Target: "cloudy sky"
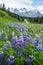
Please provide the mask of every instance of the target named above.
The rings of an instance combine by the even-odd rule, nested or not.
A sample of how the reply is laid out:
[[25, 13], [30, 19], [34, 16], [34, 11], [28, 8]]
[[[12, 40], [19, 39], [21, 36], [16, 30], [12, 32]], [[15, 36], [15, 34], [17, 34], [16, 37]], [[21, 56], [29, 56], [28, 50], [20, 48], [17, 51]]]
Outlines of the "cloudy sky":
[[6, 8], [10, 7], [11, 8], [16, 8], [21, 9], [19, 8], [24, 8], [24, 7], [28, 9], [28, 10], [33, 9], [38, 9], [43, 15], [43, 0], [0, 0], [0, 4], [5, 3]]

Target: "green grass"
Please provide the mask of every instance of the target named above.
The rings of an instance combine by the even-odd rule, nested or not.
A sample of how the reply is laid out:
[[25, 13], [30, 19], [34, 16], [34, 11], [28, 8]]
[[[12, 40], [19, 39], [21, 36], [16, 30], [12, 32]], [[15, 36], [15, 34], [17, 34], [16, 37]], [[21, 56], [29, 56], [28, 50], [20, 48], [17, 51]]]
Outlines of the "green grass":
[[[42, 43], [43, 43], [43, 24], [38, 24], [38, 23], [30, 23], [29, 21], [28, 24], [24, 21], [24, 22], [18, 22], [18, 20], [16, 18], [13, 18], [7, 14], [9, 14], [3, 11], [0, 10], [0, 33], [4, 27], [5, 24], [7, 24], [7, 23], [14, 23], [14, 24], [17, 24], [20, 23], [24, 25], [30, 29], [28, 33], [28, 36], [32, 29], [34, 30], [34, 38], [36, 34], [40, 34], [41, 35]], [[38, 52], [33, 50], [35, 48], [32, 46], [31, 45], [27, 45], [28, 50], [27, 49], [23, 49], [26, 51], [30, 54], [34, 55], [36, 57], [34, 58], [35, 60], [34, 60], [34, 65], [43, 65], [43, 51]], [[16, 51], [13, 50], [13, 49], [8, 49], [6, 50], [5, 55], [6, 55], [5, 60], [6, 61], [5, 65], [8, 65], [6, 64], [7, 63], [7, 60], [6, 59], [8, 59], [9, 55], [11, 54], [16, 56], [17, 53], [16, 53]], [[26, 57], [24, 57], [23, 55], [21, 59], [18, 58], [17, 57], [15, 59], [16, 62], [15, 62], [15, 65], [24, 65], [21, 63]], [[0, 50], [2, 50], [3, 51], [3, 47], [6, 44], [6, 41], [2, 38], [2, 39], [0, 39]], [[11, 38], [10, 36], [11, 36], [11, 33], [12, 33], [12, 28], [10, 28], [10, 33], [7, 32], [10, 41]], [[41, 28], [41, 32], [39, 33], [36, 30], [37, 30], [37, 28]], [[15, 29], [13, 29], [15, 32], [16, 32], [17, 35], [17, 32], [15, 31]], [[29, 47], [31, 47], [29, 48]], [[28, 51], [28, 50], [30, 50]], [[7, 30], [6, 30], [7, 31]], [[18, 33], [19, 34], [19, 33]]]

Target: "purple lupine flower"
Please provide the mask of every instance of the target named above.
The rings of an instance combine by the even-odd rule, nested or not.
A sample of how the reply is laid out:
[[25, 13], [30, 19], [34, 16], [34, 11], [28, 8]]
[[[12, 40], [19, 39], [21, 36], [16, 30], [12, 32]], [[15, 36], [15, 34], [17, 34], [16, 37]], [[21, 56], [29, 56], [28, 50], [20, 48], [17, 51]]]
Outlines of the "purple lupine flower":
[[24, 42], [25, 41], [27, 41], [27, 36], [25, 34], [23, 37]]
[[12, 44], [13, 48], [16, 47], [18, 38], [17, 37], [17, 36], [13, 37], [12, 38]]
[[14, 65], [14, 56], [11, 55], [8, 59], [8, 65]]
[[22, 53], [22, 49], [21, 44], [18, 44], [18, 55], [21, 55]]
[[6, 41], [6, 43], [3, 47], [3, 49], [5, 52], [7, 48], [12, 48], [10, 41]]
[[24, 41], [22, 39], [18, 39], [17, 42], [18, 54], [20, 56], [21, 56], [23, 47], [25, 46]]
[[31, 32], [30, 35], [31, 36], [34, 34]]
[[40, 36], [41, 35], [36, 35], [34, 42], [35, 45], [42, 44], [42, 42]]
[[24, 31], [24, 26], [21, 27], [22, 31]]
[[34, 47], [35, 45], [36, 50], [40, 51], [41, 49], [42, 51], [42, 42], [40, 36], [41, 35], [36, 35], [36, 37], [33, 43]]
[[21, 42], [21, 47], [24, 48], [25, 47], [25, 43], [22, 37]]
[[25, 32], [24, 30], [24, 35], [28, 35], [26, 30]]
[[4, 59], [4, 53], [2, 52], [0, 52], [0, 64], [2, 64]]
[[22, 48], [26, 45], [25, 44], [23, 38], [19, 39], [17, 41], [18, 46], [20, 44]]
[[39, 51], [42, 50], [42, 45], [40, 44], [35, 48]]
[[27, 56], [29, 54], [27, 52], [23, 52], [24, 56]]
[[38, 44], [36, 40], [31, 43], [35, 46], [38, 46]]
[[29, 56], [27, 60], [27, 65], [32, 65], [33, 59], [32, 61], [33, 57], [34, 56], [30, 55]]
[[26, 37], [28, 36], [24, 34], [23, 36], [21, 33], [20, 38], [21, 40], [25, 42], [29, 42], [29, 37]]
[[26, 31], [27, 33], [28, 29], [23, 25], [20, 26], [21, 30], [22, 31]]
[[36, 36], [35, 40], [37, 41], [38, 44], [40, 42], [41, 44], [41, 40], [40, 35], [36, 35]]

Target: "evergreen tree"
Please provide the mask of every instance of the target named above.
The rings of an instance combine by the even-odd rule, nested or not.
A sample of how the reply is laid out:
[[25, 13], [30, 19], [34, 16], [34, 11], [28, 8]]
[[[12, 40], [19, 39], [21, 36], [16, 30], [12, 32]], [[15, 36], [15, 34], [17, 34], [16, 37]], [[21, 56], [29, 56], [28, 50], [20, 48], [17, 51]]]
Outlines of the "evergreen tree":
[[3, 10], [5, 10], [5, 4], [3, 2]]

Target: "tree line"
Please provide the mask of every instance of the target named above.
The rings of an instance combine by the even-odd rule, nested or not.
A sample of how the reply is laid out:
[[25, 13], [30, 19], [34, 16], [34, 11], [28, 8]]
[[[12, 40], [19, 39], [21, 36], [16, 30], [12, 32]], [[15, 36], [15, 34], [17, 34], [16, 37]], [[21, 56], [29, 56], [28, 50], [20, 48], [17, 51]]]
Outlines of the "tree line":
[[14, 18], [16, 18], [20, 21], [24, 21], [24, 19], [26, 19], [31, 22], [38, 23], [43, 23], [43, 16], [41, 17], [23, 17], [17, 14], [10, 12], [10, 9], [9, 6], [7, 10], [6, 10], [4, 2], [2, 6], [0, 4], [0, 9], [7, 12], [8, 14], [9, 15]]
[[39, 17], [26, 17], [28, 18], [25, 17], [27, 20], [33, 23], [43, 23], [43, 16]]

